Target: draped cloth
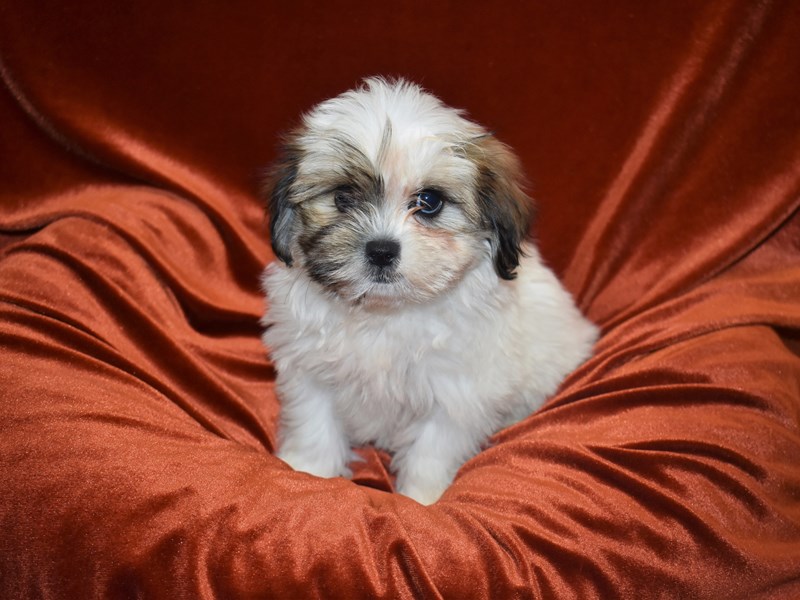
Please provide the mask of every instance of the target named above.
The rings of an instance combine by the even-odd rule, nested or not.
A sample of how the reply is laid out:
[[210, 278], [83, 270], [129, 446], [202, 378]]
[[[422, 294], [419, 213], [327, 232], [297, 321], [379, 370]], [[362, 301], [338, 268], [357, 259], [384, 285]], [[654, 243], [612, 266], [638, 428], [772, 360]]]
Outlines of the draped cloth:
[[[0, 597], [5, 598], [791, 598], [800, 596], [800, 9], [793, 1], [493, 3], [281, 3], [33, 2], [2, 0], [0, 12]], [[539, 412], [494, 436], [488, 448], [464, 465], [441, 500], [428, 508], [393, 492], [387, 456], [367, 446], [351, 481], [298, 474], [273, 456], [279, 407], [271, 364], [259, 338], [264, 301], [257, 280], [271, 254], [259, 183], [281, 137], [310, 106], [375, 74], [407, 76], [485, 125], [520, 154], [538, 207], [533, 233], [540, 251], [603, 334], [591, 359], [573, 373]]]

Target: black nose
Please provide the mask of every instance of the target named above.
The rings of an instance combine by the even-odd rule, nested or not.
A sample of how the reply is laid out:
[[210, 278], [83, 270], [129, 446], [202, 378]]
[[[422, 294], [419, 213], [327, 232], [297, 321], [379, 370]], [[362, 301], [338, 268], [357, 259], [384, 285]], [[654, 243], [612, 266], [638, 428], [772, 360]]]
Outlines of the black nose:
[[374, 240], [367, 242], [365, 250], [368, 259], [370, 263], [379, 267], [388, 267], [396, 260], [400, 253], [400, 245], [397, 241], [384, 239], [382, 240]]

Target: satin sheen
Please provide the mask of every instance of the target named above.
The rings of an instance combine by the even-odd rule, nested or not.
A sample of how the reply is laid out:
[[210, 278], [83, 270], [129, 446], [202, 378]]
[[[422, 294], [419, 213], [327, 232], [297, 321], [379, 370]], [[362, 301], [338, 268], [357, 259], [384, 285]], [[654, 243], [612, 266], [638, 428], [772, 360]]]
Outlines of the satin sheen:
[[[260, 2], [175, 4], [4, 0], [0, 6], [0, 519], [0, 598], [708, 598], [785, 599], [800, 595], [800, 8], [787, 1], [556, 3], [405, 3], [394, 7]], [[353, 482], [296, 474], [272, 456], [279, 405], [273, 391], [274, 373], [259, 339], [263, 301], [257, 278], [271, 255], [258, 178], [275, 155], [278, 139], [310, 106], [374, 74], [407, 76], [471, 115], [516, 149], [530, 177], [538, 213], [534, 233], [544, 257], [603, 331], [596, 353], [538, 413], [495, 436], [491, 447], [466, 464], [440, 502], [428, 508], [393, 493], [387, 455], [365, 447]]]

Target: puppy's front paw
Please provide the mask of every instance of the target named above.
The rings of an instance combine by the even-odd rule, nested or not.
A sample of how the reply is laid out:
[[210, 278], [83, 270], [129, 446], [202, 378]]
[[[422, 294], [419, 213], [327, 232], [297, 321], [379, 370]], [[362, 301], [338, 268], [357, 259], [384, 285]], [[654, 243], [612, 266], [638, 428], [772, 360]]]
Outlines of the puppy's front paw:
[[409, 497], [424, 505], [430, 505], [436, 502], [441, 496], [450, 483], [450, 481], [434, 483], [431, 482], [423, 483], [407, 481], [398, 485], [398, 493]]
[[285, 444], [277, 452], [276, 456], [288, 464], [295, 470], [326, 478], [341, 476], [348, 478], [352, 477], [352, 471], [347, 467], [346, 458], [340, 453], [335, 452], [327, 453], [321, 453], [317, 448], [300, 448]]
[[399, 493], [410, 497], [425, 505], [430, 505], [437, 501], [453, 480], [453, 473], [457, 470], [457, 466], [451, 467], [447, 464], [435, 459], [423, 459], [415, 461], [407, 461], [398, 466], [397, 489]]

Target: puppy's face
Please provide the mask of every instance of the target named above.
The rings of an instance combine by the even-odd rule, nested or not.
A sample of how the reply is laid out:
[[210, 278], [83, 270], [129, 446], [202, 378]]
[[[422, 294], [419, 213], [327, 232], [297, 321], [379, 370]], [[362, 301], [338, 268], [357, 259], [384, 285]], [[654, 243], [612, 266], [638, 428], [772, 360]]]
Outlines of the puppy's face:
[[271, 177], [269, 190], [272, 244], [276, 255], [287, 264], [304, 269], [310, 278], [345, 301], [370, 306], [388, 306], [429, 300], [456, 286], [466, 272], [483, 261], [493, 261], [498, 276], [511, 280], [529, 224], [530, 199], [522, 192], [518, 162], [506, 147], [481, 128], [417, 87], [407, 83], [370, 79], [360, 88], [323, 103], [304, 117], [303, 125], [287, 139], [282, 156]]

